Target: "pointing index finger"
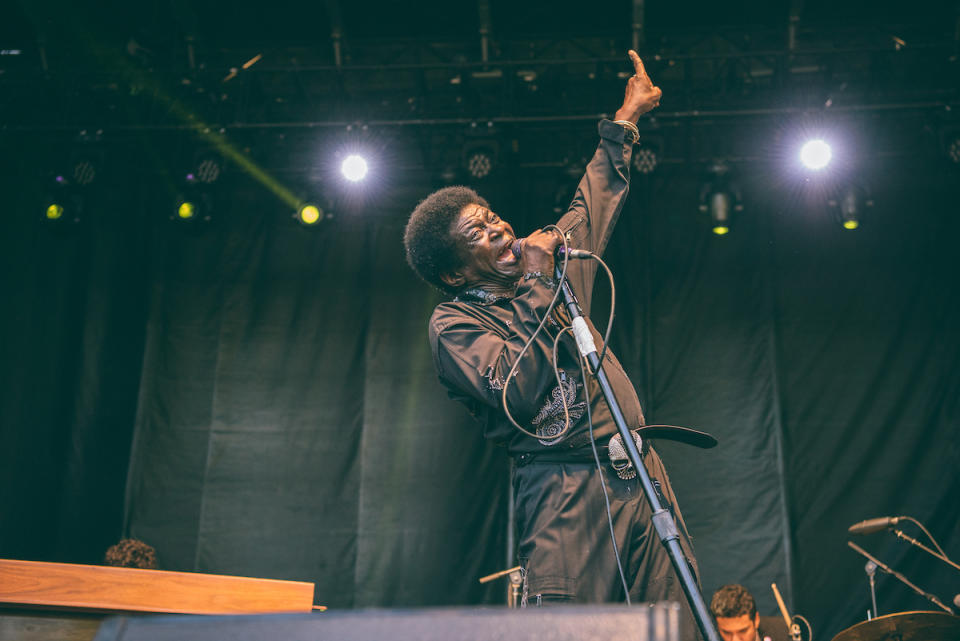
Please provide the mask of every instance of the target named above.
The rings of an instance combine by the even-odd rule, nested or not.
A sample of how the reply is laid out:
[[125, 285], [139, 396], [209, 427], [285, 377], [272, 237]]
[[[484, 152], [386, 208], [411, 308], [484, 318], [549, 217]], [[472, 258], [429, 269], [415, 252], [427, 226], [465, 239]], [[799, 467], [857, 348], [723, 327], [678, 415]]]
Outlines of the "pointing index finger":
[[642, 78], [647, 77], [646, 71], [642, 61], [639, 56], [635, 51], [631, 49], [627, 52], [635, 68], [636, 75]]

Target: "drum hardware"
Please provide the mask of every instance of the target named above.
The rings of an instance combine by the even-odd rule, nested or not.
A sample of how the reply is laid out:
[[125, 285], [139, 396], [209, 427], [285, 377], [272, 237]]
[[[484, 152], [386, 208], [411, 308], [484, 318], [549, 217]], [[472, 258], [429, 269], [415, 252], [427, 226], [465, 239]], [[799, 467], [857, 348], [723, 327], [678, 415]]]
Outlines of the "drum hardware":
[[869, 559], [865, 566], [865, 571], [868, 577], [872, 604], [872, 617], [869, 609], [867, 613], [867, 619], [868, 621], [879, 615], [877, 608], [875, 582], [875, 574], [878, 567], [876, 563]]
[[518, 607], [521, 588], [523, 581], [523, 571], [521, 566], [516, 566], [480, 578], [479, 583], [483, 584], [508, 575], [509, 582], [507, 602], [508, 608], [514, 609]]
[[772, 583], [771, 586], [779, 608], [787, 628], [793, 641], [802, 641], [802, 635], [800, 626], [797, 620], [802, 620], [807, 628], [808, 635], [806, 641], [812, 641], [812, 628], [807, 620], [803, 617], [797, 614], [790, 616], [785, 603], [777, 587], [776, 583]]
[[848, 540], [847, 544], [855, 551], [874, 563], [882, 571], [895, 577], [914, 591], [939, 607], [949, 614], [953, 615], [953, 610], [944, 604], [934, 595], [923, 590], [911, 582], [903, 575], [885, 564], [876, 558], [859, 546]]

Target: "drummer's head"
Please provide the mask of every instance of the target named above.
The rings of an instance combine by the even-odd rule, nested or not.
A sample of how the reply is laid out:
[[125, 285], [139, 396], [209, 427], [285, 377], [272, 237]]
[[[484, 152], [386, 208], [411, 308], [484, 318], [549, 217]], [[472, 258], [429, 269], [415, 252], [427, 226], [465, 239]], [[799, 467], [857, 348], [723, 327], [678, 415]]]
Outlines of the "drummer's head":
[[719, 633], [724, 641], [759, 641], [759, 617], [754, 598], [743, 586], [737, 584], [723, 585], [716, 591], [711, 599], [710, 610], [715, 619]]

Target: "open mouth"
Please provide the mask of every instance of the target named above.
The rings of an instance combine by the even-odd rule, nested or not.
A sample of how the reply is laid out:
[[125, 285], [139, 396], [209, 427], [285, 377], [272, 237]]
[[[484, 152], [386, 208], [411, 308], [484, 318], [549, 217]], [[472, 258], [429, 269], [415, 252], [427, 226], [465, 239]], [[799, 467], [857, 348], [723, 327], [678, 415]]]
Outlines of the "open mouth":
[[512, 248], [517, 239], [514, 239], [507, 243], [504, 249], [497, 258], [497, 263], [502, 264], [513, 264], [518, 261], [518, 257], [513, 253]]

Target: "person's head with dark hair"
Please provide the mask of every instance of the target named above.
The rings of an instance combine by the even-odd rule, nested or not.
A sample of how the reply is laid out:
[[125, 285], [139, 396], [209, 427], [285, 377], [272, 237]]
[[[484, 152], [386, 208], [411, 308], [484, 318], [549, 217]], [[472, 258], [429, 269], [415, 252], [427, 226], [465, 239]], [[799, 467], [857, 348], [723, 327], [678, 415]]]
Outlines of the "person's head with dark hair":
[[721, 587], [714, 593], [710, 605], [710, 610], [716, 621], [718, 630], [725, 641], [754, 641], [758, 639], [759, 616], [754, 598], [744, 586], [736, 584], [729, 584]]
[[157, 555], [153, 547], [138, 539], [123, 539], [108, 549], [105, 554], [105, 564], [110, 566], [146, 569], [158, 569]]
[[412, 213], [406, 227], [404, 240], [409, 264], [422, 279], [450, 295], [468, 289], [481, 289], [490, 294], [509, 297], [514, 294], [518, 283], [524, 274], [553, 274], [553, 253], [562, 240], [560, 234], [552, 231], [535, 231], [523, 240], [522, 251], [512, 251], [517, 238], [510, 224], [500, 218], [476, 192], [466, 187], [456, 186], [438, 190], [422, 201]]
[[413, 270], [426, 282], [447, 293], [454, 293], [458, 288], [445, 282], [442, 275], [452, 273], [460, 266], [461, 262], [453, 229], [454, 224], [466, 207], [472, 205], [488, 208], [489, 204], [472, 189], [462, 186], [452, 186], [435, 191], [417, 205], [410, 217], [405, 230], [404, 239], [407, 260]]

